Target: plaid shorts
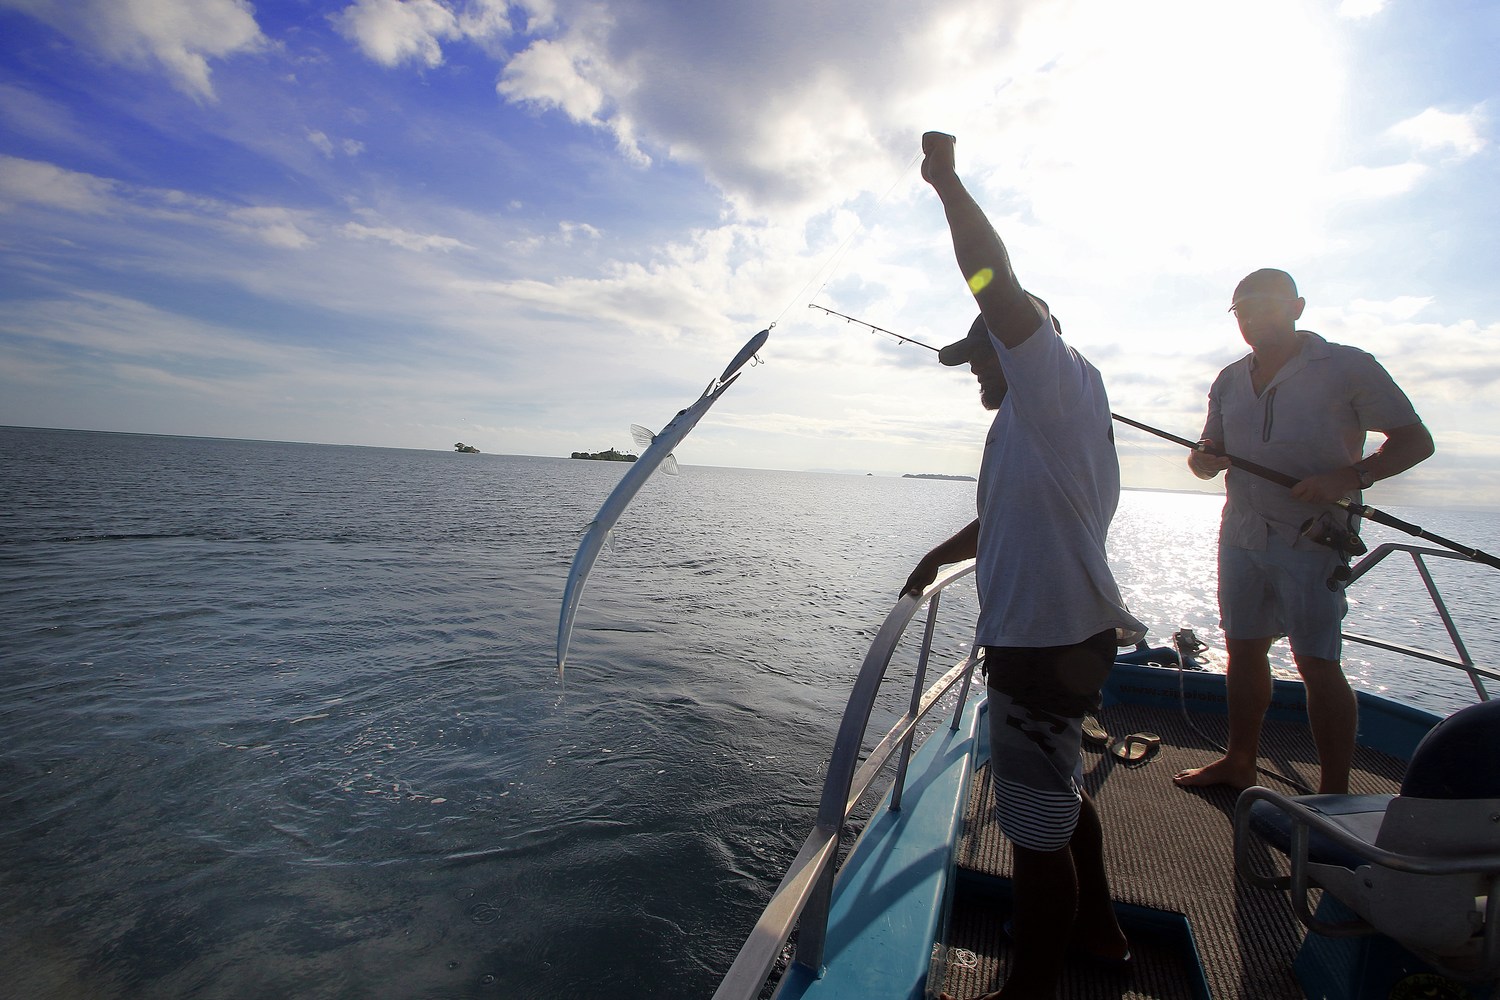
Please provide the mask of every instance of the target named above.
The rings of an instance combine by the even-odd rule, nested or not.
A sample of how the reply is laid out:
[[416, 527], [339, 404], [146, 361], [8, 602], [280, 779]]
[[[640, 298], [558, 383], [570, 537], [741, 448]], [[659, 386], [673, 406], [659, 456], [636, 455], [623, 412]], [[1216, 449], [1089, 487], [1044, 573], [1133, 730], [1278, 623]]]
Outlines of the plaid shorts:
[[1076, 827], [1081, 801], [1079, 790], [1082, 767], [1082, 716], [1099, 709], [1101, 689], [1117, 654], [1115, 629], [1108, 629], [1079, 644], [1055, 647], [985, 647], [989, 709], [991, 774], [994, 785], [997, 817], [1003, 831], [1016, 845], [1037, 851], [1056, 851], [1067, 845]]

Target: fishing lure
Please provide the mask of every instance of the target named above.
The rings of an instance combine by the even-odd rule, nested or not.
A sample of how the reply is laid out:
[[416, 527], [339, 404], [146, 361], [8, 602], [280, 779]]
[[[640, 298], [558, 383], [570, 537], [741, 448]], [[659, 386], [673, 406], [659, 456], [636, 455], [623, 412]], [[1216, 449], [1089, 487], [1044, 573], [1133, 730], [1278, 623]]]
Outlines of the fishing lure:
[[745, 366], [766, 343], [770, 332], [768, 327], [751, 338], [717, 377], [712, 380], [694, 403], [677, 413], [659, 433], [653, 436], [648, 429], [632, 426], [637, 441], [649, 444], [606, 499], [587, 529], [572, 563], [563, 598], [557, 637], [557, 664], [560, 678], [563, 672], [578, 604], [589, 574], [611, 530], [651, 473], [661, 466], [670, 474], [675, 474], [676, 462], [673, 451], [725, 391], [737, 380]]

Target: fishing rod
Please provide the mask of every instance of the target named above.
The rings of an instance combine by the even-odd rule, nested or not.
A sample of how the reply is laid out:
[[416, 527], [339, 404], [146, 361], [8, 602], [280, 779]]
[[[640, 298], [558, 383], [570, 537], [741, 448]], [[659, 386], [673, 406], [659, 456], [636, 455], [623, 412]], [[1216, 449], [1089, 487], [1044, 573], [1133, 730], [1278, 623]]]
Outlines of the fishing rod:
[[869, 329], [873, 332], [883, 333], [903, 342], [912, 344], [938, 353], [940, 349], [922, 342], [828, 308], [814, 303], [809, 303], [807, 308], [815, 308], [837, 317], [843, 318], [848, 322], [856, 323]]
[[[1334, 501], [1335, 505], [1351, 513], [1451, 549], [1477, 562], [1500, 569], [1500, 558], [1475, 548], [1452, 541], [1373, 507], [1355, 502], [1345, 497]], [[1296, 485], [1299, 480], [1289, 475], [1234, 456], [1220, 450], [1210, 452], [1201, 444], [1112, 412], [1113, 419], [1193, 450], [1216, 454], [1229, 459], [1233, 466], [1268, 481], [1290, 488]]]
[[[1357, 503], [1346, 497], [1333, 502], [1346, 511], [1455, 551], [1474, 561], [1500, 569], [1500, 558], [1475, 548], [1448, 539], [1371, 506]], [[1215, 452], [1230, 460], [1235, 467], [1261, 478], [1289, 489], [1295, 486], [1299, 480], [1287, 474], [1223, 452]], [[1113, 419], [1196, 451], [1207, 451], [1202, 445], [1116, 413], [1110, 413]], [[815, 308], [867, 328], [934, 351], [939, 350], [916, 340], [814, 303], [809, 303], [809, 308]]]

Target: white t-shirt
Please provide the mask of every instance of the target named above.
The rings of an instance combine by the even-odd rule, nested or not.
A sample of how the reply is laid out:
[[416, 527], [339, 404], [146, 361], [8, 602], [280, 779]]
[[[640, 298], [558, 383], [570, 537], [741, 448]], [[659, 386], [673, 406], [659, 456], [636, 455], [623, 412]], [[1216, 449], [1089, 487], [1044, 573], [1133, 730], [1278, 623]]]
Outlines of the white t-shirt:
[[977, 494], [979, 529], [976, 580], [981, 607], [975, 643], [992, 646], [1048, 647], [1078, 643], [1108, 628], [1122, 629], [1121, 644], [1132, 643], [1146, 631], [1125, 606], [1106, 560], [1106, 534], [1118, 503], [1120, 483], [1108, 401], [1099, 372], [1056, 333], [1049, 315], [1026, 341], [1011, 351], [991, 335], [1009, 387], [986, 440]]

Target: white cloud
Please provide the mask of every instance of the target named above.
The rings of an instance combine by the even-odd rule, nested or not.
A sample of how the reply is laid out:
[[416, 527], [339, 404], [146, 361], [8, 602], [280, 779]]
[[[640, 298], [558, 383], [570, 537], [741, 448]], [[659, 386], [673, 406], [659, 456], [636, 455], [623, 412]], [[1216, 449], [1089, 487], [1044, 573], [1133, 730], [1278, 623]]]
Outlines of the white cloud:
[[1486, 118], [1482, 104], [1464, 113], [1452, 113], [1430, 108], [1391, 127], [1390, 134], [1395, 137], [1410, 142], [1420, 150], [1450, 151], [1460, 158], [1469, 157], [1481, 151], [1487, 143], [1481, 133]]
[[[663, 156], [701, 169], [725, 195], [735, 218], [795, 222], [866, 194], [883, 196], [899, 178], [901, 199], [919, 186], [911, 165], [922, 130], [939, 127], [959, 134], [961, 166], [983, 203], [1076, 254], [1067, 238], [1111, 229], [1136, 233], [1129, 260], [1213, 271], [1221, 262], [1203, 251], [1234, 231], [1241, 249], [1284, 244], [1319, 245], [1324, 213], [1316, 178], [1327, 165], [1343, 92], [1342, 64], [1330, 56], [1329, 23], [1300, 3], [1272, 0], [1254, 7], [1163, 0], [1125, 5], [1086, 0], [1008, 5], [949, 0], [919, 3], [873, 0], [851, 21], [840, 8], [787, 0], [737, 7], [684, 5], [667, 18], [651, 6], [559, 1], [555, 29], [534, 40], [505, 66], [497, 91], [508, 101], [535, 106], [612, 133], [620, 148], [643, 163]], [[1264, 72], [1264, 52], [1273, 50], [1302, 69], [1294, 79]], [[1247, 143], [1246, 137], [1273, 132], [1278, 143]]]
[[222, 326], [191, 319], [131, 298], [103, 292], [76, 292], [66, 297], [13, 302], [8, 308], [0, 329], [19, 331], [45, 330], [47, 339], [109, 356], [118, 361], [139, 361], [166, 356], [253, 366], [280, 366], [289, 351], [284, 345], [274, 345]]
[[320, 131], [312, 130], [307, 131], [307, 139], [327, 158], [332, 158], [334, 151], [333, 143], [326, 134]]
[[473, 249], [460, 240], [449, 237], [415, 233], [393, 227], [379, 226], [368, 226], [358, 223], [350, 222], [341, 227], [341, 232], [351, 238], [361, 240], [375, 240], [385, 242], [403, 249], [418, 251], [436, 250], [443, 251], [460, 248]]
[[[500, 97], [546, 110], [558, 110], [574, 121], [608, 130], [615, 135], [620, 152], [630, 161], [640, 166], [650, 165], [651, 159], [638, 146], [632, 116], [618, 109], [619, 99], [630, 90], [630, 84], [605, 61], [600, 59], [590, 30], [575, 30], [562, 39], [543, 39], [534, 42], [508, 62], [496, 87]], [[607, 98], [606, 89], [614, 92]]]
[[1434, 303], [1433, 296], [1402, 296], [1394, 299], [1381, 301], [1365, 299], [1357, 299], [1350, 302], [1347, 307], [1350, 312], [1370, 315], [1388, 320], [1409, 320]]
[[470, 0], [459, 8], [458, 17], [460, 29], [466, 37], [479, 41], [491, 40], [504, 37], [510, 34], [512, 30], [509, 11], [510, 4], [505, 0]]
[[320, 130], [307, 129], [306, 135], [309, 142], [322, 153], [325, 158], [331, 159], [339, 152], [351, 157], [359, 155], [365, 148], [363, 143], [357, 140], [345, 139], [336, 141]]
[[334, 18], [336, 25], [346, 38], [356, 42], [367, 57], [387, 67], [393, 67], [407, 61], [420, 62], [431, 68], [443, 63], [441, 42], [461, 36], [458, 21], [451, 11], [435, 0], [358, 0]]
[[214, 99], [209, 60], [258, 50], [266, 44], [248, 0], [0, 0], [0, 4], [29, 13], [61, 32], [120, 63], [161, 65], [183, 92], [201, 100]]
[[84, 151], [93, 155], [109, 155], [104, 145], [97, 137], [91, 135], [68, 105], [51, 100], [23, 87], [0, 83], [0, 123], [13, 132], [39, 140], [53, 146]]
[[589, 224], [569, 221], [563, 221], [558, 224], [564, 245], [571, 244], [577, 235], [592, 240], [597, 240], [601, 238], [602, 234], [597, 228]]
[[387, 67], [394, 67], [406, 62], [417, 62], [431, 68], [444, 64], [443, 43], [463, 38], [483, 43], [510, 33], [507, 5], [503, 0], [472, 0], [455, 11], [451, 5], [435, 0], [357, 0], [333, 18], [336, 27], [347, 38], [357, 44], [367, 57]]
[[113, 181], [64, 169], [48, 163], [0, 155], [0, 206], [19, 204], [41, 205], [84, 214], [102, 214], [112, 210], [117, 186]]
[[299, 213], [281, 207], [250, 207], [230, 210], [226, 217], [239, 227], [241, 231], [272, 246], [287, 249], [302, 249], [312, 245], [315, 241], [302, 227]]
[[1388, 0], [1342, 0], [1337, 11], [1340, 17], [1357, 20], [1362, 20], [1371, 18], [1383, 11], [1387, 5]]
[[311, 218], [306, 213], [276, 206], [240, 206], [171, 189], [141, 187], [45, 163], [0, 155], [0, 208], [26, 205], [61, 210], [79, 215], [147, 219], [182, 225], [214, 228], [284, 249], [302, 249], [315, 241], [305, 229]]
[[1412, 191], [1429, 172], [1429, 168], [1416, 162], [1378, 167], [1357, 166], [1329, 174], [1322, 186], [1327, 198], [1351, 201], [1389, 199]]

